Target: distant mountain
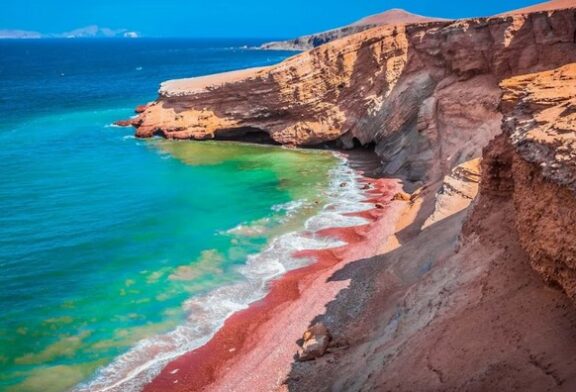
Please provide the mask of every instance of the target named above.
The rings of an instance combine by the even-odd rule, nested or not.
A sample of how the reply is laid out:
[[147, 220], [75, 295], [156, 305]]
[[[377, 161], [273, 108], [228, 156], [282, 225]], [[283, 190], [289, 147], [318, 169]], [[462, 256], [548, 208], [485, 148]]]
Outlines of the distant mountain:
[[26, 39], [41, 38], [42, 34], [38, 32], [21, 30], [9, 30], [5, 29], [7, 30], [0, 30], [0, 39]]
[[369, 16], [362, 19], [350, 25], [319, 33], [304, 36], [290, 40], [271, 42], [261, 45], [261, 49], [276, 50], [308, 50], [328, 42], [381, 25], [396, 24], [421, 23], [445, 20], [443, 19], [426, 17], [410, 13], [400, 9], [393, 9], [382, 13]]
[[33, 31], [17, 30], [0, 30], [0, 39], [21, 39], [44, 38], [137, 38], [140, 36], [137, 32], [126, 29], [112, 29], [95, 25], [91, 25], [67, 32], [61, 33], [45, 34]]
[[124, 29], [116, 29], [116, 30], [104, 27], [102, 28], [96, 25], [91, 25], [84, 27], [80, 28], [67, 32], [57, 35], [66, 38], [116, 38], [120, 37], [125, 38], [134, 38], [138, 37], [138, 33]]

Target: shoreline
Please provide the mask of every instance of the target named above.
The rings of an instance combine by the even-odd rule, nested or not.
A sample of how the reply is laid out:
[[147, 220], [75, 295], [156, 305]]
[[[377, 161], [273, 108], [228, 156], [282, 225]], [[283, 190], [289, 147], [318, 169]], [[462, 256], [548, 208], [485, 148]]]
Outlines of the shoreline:
[[[259, 305], [270, 293], [270, 287], [289, 273], [315, 264], [316, 252], [321, 253], [328, 249], [342, 249], [352, 233], [342, 237], [341, 226], [359, 225], [350, 228], [360, 228], [373, 218], [362, 203], [369, 202], [363, 183], [369, 182], [359, 174], [360, 169], [372, 177], [380, 167], [378, 157], [372, 151], [359, 149], [352, 151], [329, 150], [335, 161], [334, 167], [327, 172], [328, 180], [323, 192], [325, 198], [321, 208], [301, 222], [301, 227], [294, 231], [288, 231], [271, 238], [266, 248], [250, 256], [239, 272], [244, 275], [246, 281], [222, 287], [197, 298], [189, 298], [186, 307], [195, 309], [200, 319], [194, 322], [194, 318], [170, 332], [142, 341], [98, 371], [93, 378], [79, 384], [73, 389], [78, 392], [93, 390], [112, 391], [141, 390], [161, 373], [164, 367], [181, 357], [202, 348], [225, 326], [229, 319], [238, 313]], [[213, 321], [210, 334], [205, 334], [205, 321], [212, 316], [219, 316]], [[248, 295], [245, 303], [234, 295]], [[221, 310], [226, 310], [227, 314], [221, 319]], [[251, 288], [255, 290], [250, 294], [244, 291]], [[272, 147], [268, 145], [255, 144], [264, 148]], [[305, 205], [311, 200], [303, 199]]]
[[289, 271], [269, 283], [269, 289], [265, 297], [250, 304], [248, 308], [239, 311], [230, 316], [207, 343], [171, 361], [143, 390], [148, 391], [166, 391], [223, 390], [243, 383], [252, 390], [264, 391], [278, 387], [276, 380], [282, 380], [288, 375], [294, 356], [298, 349], [296, 342], [312, 321], [324, 312], [325, 306], [336, 297], [339, 291], [345, 288], [345, 282], [330, 282], [332, 275], [352, 262], [362, 258], [374, 256], [394, 231], [396, 219], [399, 215], [403, 203], [392, 200], [394, 195], [402, 190], [398, 180], [371, 177], [373, 168], [367, 161], [361, 162], [362, 153], [354, 158], [352, 153], [346, 156], [346, 164], [360, 176], [358, 183], [371, 188], [363, 190], [364, 199], [358, 203], [374, 206], [358, 212], [345, 213], [341, 215], [366, 219], [368, 223], [356, 226], [323, 228], [317, 231], [316, 235], [322, 238], [344, 241], [348, 244], [333, 248], [297, 251], [293, 256], [314, 259], [311, 264]]

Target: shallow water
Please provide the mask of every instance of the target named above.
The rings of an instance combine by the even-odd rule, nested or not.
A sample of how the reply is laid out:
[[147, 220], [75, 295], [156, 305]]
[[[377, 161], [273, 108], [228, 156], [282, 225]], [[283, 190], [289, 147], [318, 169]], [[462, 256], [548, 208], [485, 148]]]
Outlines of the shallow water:
[[278, 62], [291, 53], [235, 49], [258, 42], [140, 40], [0, 42], [0, 144], [0, 201], [3, 211], [0, 217], [0, 390], [12, 391], [115, 390], [137, 390], [172, 358], [207, 341], [229, 315], [265, 295], [269, 280], [310, 261], [291, 257], [294, 250], [323, 248], [342, 244], [335, 240], [315, 237], [314, 231], [330, 226], [361, 224], [361, 219], [340, 216], [338, 212], [355, 211], [362, 196], [355, 184], [355, 173], [333, 153], [224, 142], [201, 142], [134, 139], [132, 130], [111, 126], [113, 121], [131, 116], [133, 106], [153, 99], [160, 81]]
[[[111, 126], [112, 121], [129, 116], [134, 105], [153, 99], [159, 82], [163, 80], [277, 62], [289, 54], [236, 49], [240, 42], [166, 40], [100, 41], [0, 41], [0, 144], [0, 202], [3, 208], [0, 217], [0, 390], [61, 391], [89, 377], [140, 342], [171, 331], [186, 322], [192, 313], [185, 302], [246, 278], [236, 269], [246, 264], [248, 256], [263, 250], [272, 238], [313, 213], [316, 203], [304, 208], [304, 200], [314, 198], [328, 183], [327, 172], [338, 162], [330, 153], [302, 152], [230, 143], [205, 143], [134, 140], [131, 130]], [[308, 171], [303, 162], [315, 161], [317, 171]], [[241, 227], [251, 227], [251, 234], [243, 233]]]

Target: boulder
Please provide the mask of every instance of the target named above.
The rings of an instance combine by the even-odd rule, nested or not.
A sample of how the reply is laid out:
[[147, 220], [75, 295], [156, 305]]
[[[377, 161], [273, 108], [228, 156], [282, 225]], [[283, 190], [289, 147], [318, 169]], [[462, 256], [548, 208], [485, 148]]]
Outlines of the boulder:
[[303, 340], [302, 349], [298, 356], [298, 360], [301, 361], [313, 360], [322, 356], [326, 353], [331, 337], [329, 332], [325, 325], [321, 323], [316, 323], [305, 332], [303, 336]]

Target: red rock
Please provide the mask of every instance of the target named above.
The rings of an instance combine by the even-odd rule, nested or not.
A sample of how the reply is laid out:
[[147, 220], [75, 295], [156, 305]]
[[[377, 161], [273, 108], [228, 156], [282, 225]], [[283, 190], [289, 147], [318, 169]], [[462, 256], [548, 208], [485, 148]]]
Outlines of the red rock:
[[576, 27], [576, 10], [568, 9], [545, 13], [378, 27], [338, 40], [290, 58], [277, 65], [195, 78], [169, 81], [162, 84], [158, 100], [139, 115], [136, 133], [139, 137], [162, 136], [171, 139], [208, 139], [233, 138], [241, 140], [252, 132], [260, 132], [276, 143], [293, 146], [313, 146], [337, 140], [344, 146], [354, 146], [354, 140], [374, 145], [383, 163], [382, 174], [389, 176], [404, 176], [413, 181], [436, 182], [449, 174], [456, 160], [463, 156], [478, 157], [485, 144], [501, 131], [502, 116], [499, 107], [501, 96], [500, 82], [512, 76], [553, 68], [576, 61], [574, 34]]

